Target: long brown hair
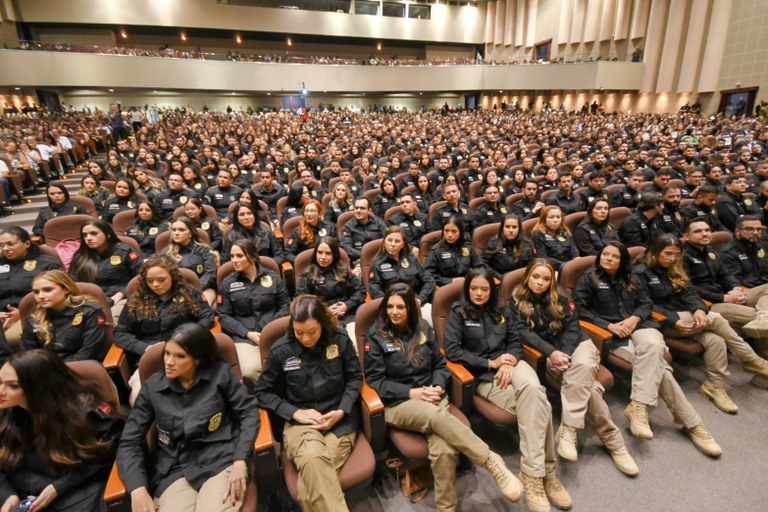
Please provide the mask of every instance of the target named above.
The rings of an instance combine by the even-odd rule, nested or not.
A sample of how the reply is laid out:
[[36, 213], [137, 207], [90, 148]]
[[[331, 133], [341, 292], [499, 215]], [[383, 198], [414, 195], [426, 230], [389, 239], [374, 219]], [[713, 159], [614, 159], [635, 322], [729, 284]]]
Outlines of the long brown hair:
[[47, 349], [37, 349], [13, 354], [6, 363], [13, 367], [18, 377], [18, 382], [26, 397], [28, 414], [31, 426], [24, 420], [23, 411], [16, 407], [0, 411], [0, 471], [11, 472], [20, 466], [26, 454], [30, 452], [37, 453], [43, 460], [47, 469], [54, 474], [61, 475], [81, 465], [83, 461], [96, 459], [113, 440], [100, 441], [94, 427], [87, 417], [87, 409], [96, 407], [105, 397], [98, 396], [95, 386], [91, 386], [69, 369], [57, 354]]
[[512, 298], [518, 311], [530, 329], [535, 330], [544, 327], [543, 321], [544, 317], [541, 302], [532, 300], [533, 293], [528, 286], [529, 281], [533, 272], [536, 268], [543, 267], [549, 270], [552, 279], [549, 289], [545, 295], [544, 305], [549, 311], [552, 321], [548, 324], [551, 331], [558, 333], [562, 331], [566, 312], [560, 300], [555, 279], [555, 270], [553, 266], [546, 258], [536, 258], [530, 262], [526, 268], [522, 281], [513, 291]]
[[[665, 249], [672, 246], [679, 248], [682, 253], [683, 247], [681, 242], [678, 237], [670, 233], [666, 233], [655, 238], [651, 243], [648, 249], [645, 253], [643, 262], [649, 268], [659, 268], [658, 259], [659, 254]], [[667, 275], [672, 283], [675, 292], [681, 292], [688, 286], [688, 277], [683, 267], [682, 258], [678, 258], [670, 267], [666, 269]]]
[[[388, 288], [379, 306], [375, 325], [384, 338], [389, 342], [401, 348], [406, 350], [409, 364], [419, 365], [424, 361], [419, 348], [422, 339], [420, 335], [426, 336], [425, 326], [421, 319], [420, 310], [416, 301], [414, 290], [409, 285], [402, 283], [396, 283]], [[393, 296], [398, 296], [402, 298], [406, 306], [407, 315], [406, 332], [406, 340], [395, 335], [393, 325], [387, 312], [387, 307], [389, 300]]]
[[[66, 273], [60, 270], [51, 270], [40, 273], [32, 279], [32, 283], [44, 279], [49, 281], [65, 290], [68, 294], [67, 301], [67, 307], [75, 307], [80, 306], [90, 300], [95, 302], [95, 299], [85, 294], [81, 294], [74, 280]], [[52, 337], [52, 325], [47, 316], [48, 310], [36, 304], [34, 311], [30, 315], [37, 328], [36, 336], [43, 341], [44, 346], [47, 346], [54, 341]]]
[[531, 232], [533, 233], [538, 232], [548, 234], [549, 230], [546, 226], [546, 219], [549, 213], [550, 212], [556, 209], [561, 212], [561, 224], [557, 232], [562, 232], [569, 236], [572, 234], [563, 221], [565, 215], [560, 207], [556, 205], [549, 205], [542, 208], [538, 219]]
[[150, 268], [157, 267], [164, 269], [170, 274], [173, 283], [169, 293], [173, 297], [170, 312], [183, 312], [188, 311], [194, 316], [199, 316], [199, 309], [190, 289], [183, 277], [176, 262], [170, 257], [166, 255], [155, 255], [146, 260], [141, 270], [138, 288], [135, 293], [129, 296], [126, 305], [130, 316], [133, 320], [150, 319], [155, 319], [159, 318], [157, 303], [158, 296], [147, 285], [147, 273]]

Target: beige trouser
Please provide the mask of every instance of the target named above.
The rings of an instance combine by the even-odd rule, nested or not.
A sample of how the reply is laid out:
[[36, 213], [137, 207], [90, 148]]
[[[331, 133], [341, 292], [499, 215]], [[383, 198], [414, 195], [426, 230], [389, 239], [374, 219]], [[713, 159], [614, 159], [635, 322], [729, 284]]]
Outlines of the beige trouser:
[[488, 458], [490, 450], [487, 444], [474, 434], [472, 430], [449, 412], [447, 398], [443, 398], [437, 405], [421, 400], [413, 399], [385, 408], [385, 423], [398, 428], [425, 434], [428, 443], [430, 464], [434, 479], [436, 508], [440, 511], [455, 511], [457, 506], [457, 496], [455, 482], [456, 456], [458, 452], [465, 454], [474, 464], [483, 465]]
[[112, 305], [111, 310], [114, 324], [117, 325], [120, 315], [125, 306], [127, 302], [127, 298], [124, 298]]
[[541, 384], [534, 369], [524, 361], [520, 361], [514, 369], [511, 384], [505, 389], [499, 388], [495, 382], [477, 382], [475, 389], [475, 393], [508, 412], [517, 415], [520, 440], [521, 470], [530, 476], [544, 478], [547, 469], [554, 469], [557, 464], [556, 460], [551, 408], [546, 395], [546, 390]]
[[433, 326], [432, 311], [432, 303], [423, 303], [421, 306], [421, 310], [422, 318], [427, 322], [430, 327], [435, 327]]
[[200, 491], [196, 491], [184, 477], [177, 480], [167, 488], [159, 498], [155, 498], [155, 505], [159, 507], [157, 512], [229, 512], [240, 511], [242, 504], [242, 497], [232, 507], [232, 500], [228, 499], [224, 504], [222, 499], [229, 485], [228, 479], [232, 465], [215, 476], [207, 480], [200, 489]]
[[260, 350], [259, 346], [248, 342], [237, 342], [235, 346], [238, 358], [241, 374], [243, 378], [255, 384], [262, 372]]
[[203, 295], [207, 302], [209, 306], [214, 307], [215, 302], [217, 297], [217, 292], [213, 289], [209, 288], [205, 288], [207, 289], [203, 290]]
[[756, 310], [759, 310], [768, 313], [768, 284], [764, 284], [750, 289], [746, 292], [747, 300], [745, 305], [725, 303], [716, 303], [712, 305], [711, 310], [720, 314], [729, 322], [740, 328], [755, 319]]
[[587, 339], [579, 344], [571, 356], [571, 366], [564, 372], [560, 372], [547, 360], [547, 371], [562, 382], [561, 391], [562, 413], [561, 420], [564, 425], [582, 430], [585, 426], [585, 417], [589, 418], [594, 432], [607, 448], [612, 452], [626, 446], [620, 430], [613, 420], [609, 409], [603, 397], [605, 389], [597, 379], [600, 360], [600, 352], [591, 340]]
[[637, 329], [631, 336], [628, 345], [614, 348], [611, 352], [632, 364], [632, 386], [631, 399], [650, 406], [655, 406], [659, 396], [665, 402], [676, 422], [687, 428], [693, 428], [702, 422], [701, 418], [688, 401], [674, 378], [671, 367], [664, 358], [667, 349], [661, 331], [650, 329]]
[[[724, 386], [726, 376], [729, 375], [727, 351], [730, 350], [742, 363], [757, 357], [756, 353], [733, 329], [721, 314], [714, 312], [709, 312], [707, 316], [707, 326], [704, 331], [691, 337], [704, 347], [703, 357], [707, 374], [707, 379], [712, 383], [718, 386]], [[690, 312], [678, 312], [680, 319], [686, 322], [693, 322], [694, 318]], [[665, 329], [665, 335], [680, 337], [683, 336], [674, 329]]]
[[322, 432], [303, 425], [286, 424], [283, 433], [284, 447], [288, 458], [297, 468], [299, 475], [298, 480], [297, 497], [302, 510], [306, 512], [339, 512], [348, 510], [337, 475], [353, 450], [356, 433], [352, 433], [338, 437], [330, 432]]
[[20, 321], [15, 322], [11, 327], [4, 332], [6, 342], [13, 348], [16, 349], [20, 346], [21, 341], [23, 332], [23, 322], [19, 320]]

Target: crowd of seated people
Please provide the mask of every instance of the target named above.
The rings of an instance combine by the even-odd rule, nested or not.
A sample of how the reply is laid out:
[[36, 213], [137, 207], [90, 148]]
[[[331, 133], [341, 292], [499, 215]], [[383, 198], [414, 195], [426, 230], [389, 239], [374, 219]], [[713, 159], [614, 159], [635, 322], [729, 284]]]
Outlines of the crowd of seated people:
[[[768, 388], [768, 218], [768, 134], [757, 119], [643, 114], [522, 113], [510, 111], [378, 114], [316, 113], [306, 119], [285, 112], [253, 115], [171, 112], [159, 123], [139, 126], [126, 138], [95, 138], [104, 114], [73, 113], [2, 118], [0, 128], [7, 144], [58, 133], [88, 134], [90, 155], [80, 194], [72, 196], [55, 175], [44, 176], [49, 207], [40, 210], [33, 234], [17, 227], [0, 229], [0, 298], [3, 340], [0, 344], [0, 423], [15, 425], [0, 440], [0, 500], [7, 511], [29, 494], [45, 505], [60, 499], [65, 511], [94, 495], [72, 494], [71, 475], [86, 472], [98, 493], [105, 465], [115, 458], [136, 510], [174, 510], [178, 493], [207, 511], [225, 495], [235, 511], [242, 503], [246, 465], [259, 424], [254, 402], [286, 421], [284, 450], [299, 470], [298, 500], [305, 510], [345, 510], [336, 474], [350, 454], [360, 425], [355, 406], [364, 377], [381, 398], [388, 427], [427, 434], [438, 509], [454, 509], [457, 501], [453, 484], [458, 452], [488, 472], [509, 501], [525, 498], [530, 510], [569, 509], [572, 499], [558, 476], [558, 460], [577, 461], [579, 431], [590, 422], [620, 472], [633, 477], [640, 472], [603, 398], [598, 365], [614, 357], [631, 364], [631, 389], [624, 414], [633, 436], [652, 439], [651, 409], [661, 398], [697, 449], [714, 458], [723, 451], [676, 381], [664, 354], [675, 339], [700, 344], [706, 376], [699, 391], [727, 414], [739, 411], [726, 389], [729, 350], [757, 387]], [[478, 381], [474, 392], [520, 419], [520, 482], [488, 446], [448, 412], [448, 363], [463, 363]], [[101, 399], [45, 352], [64, 362], [101, 359], [108, 347], [114, 323], [114, 342], [129, 360], [132, 412], [119, 444], [111, 411], [92, 416]], [[78, 406], [68, 398], [56, 405], [84, 429], [78, 447], [47, 433], [36, 398], [51, 393], [29, 380], [33, 372], [60, 373], [52, 383], [92, 397]], [[52, 252], [45, 244], [46, 224], [85, 211], [77, 198], [93, 201], [92, 217], [77, 224], [76, 250]], [[523, 344], [538, 351], [557, 380], [563, 407], [557, 430], [539, 373], [523, 359]], [[244, 384], [221, 364], [209, 334], [213, 329], [232, 338]], [[437, 293], [463, 282], [443, 331], [435, 326]], [[360, 305], [380, 298], [382, 303], [364, 341], [355, 339]], [[165, 371], [140, 379], [138, 363], [164, 341]], [[286, 335], [264, 355], [259, 346], [271, 322], [290, 317]], [[157, 420], [158, 456], [147, 474], [141, 445], [153, 420]], [[592, 257], [567, 297], [557, 285], [580, 255]], [[197, 404], [205, 405], [189, 426], [185, 414]], [[29, 435], [42, 435], [51, 445], [30, 445]], [[505, 297], [501, 284], [523, 271]], [[44, 448], [45, 471], [31, 459]], [[221, 403], [229, 403], [234, 417], [221, 416]], [[602, 333], [602, 348], [587, 334]], [[191, 460], [183, 450], [201, 450]]]

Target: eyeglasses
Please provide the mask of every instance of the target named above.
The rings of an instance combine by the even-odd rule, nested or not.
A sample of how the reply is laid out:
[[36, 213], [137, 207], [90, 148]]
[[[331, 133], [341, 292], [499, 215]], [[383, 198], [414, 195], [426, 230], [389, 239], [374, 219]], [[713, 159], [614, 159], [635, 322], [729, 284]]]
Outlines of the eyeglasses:
[[304, 212], [305, 213], [309, 214], [312, 213], [316, 214], [320, 212], [319, 211], [315, 209], [305, 209]]
[[[764, 230], [764, 227], [741, 227], [740, 230], [747, 232], [759, 232]], [[1, 243], [0, 246], [2, 245]]]

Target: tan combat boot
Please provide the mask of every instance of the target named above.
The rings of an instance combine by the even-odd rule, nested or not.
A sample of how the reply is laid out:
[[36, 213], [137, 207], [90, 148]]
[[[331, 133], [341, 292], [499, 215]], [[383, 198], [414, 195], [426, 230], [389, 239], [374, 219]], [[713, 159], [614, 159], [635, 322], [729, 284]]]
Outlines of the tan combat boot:
[[550, 503], [559, 509], [566, 510], [571, 508], [572, 504], [571, 496], [563, 486], [554, 468], [550, 469], [548, 467], [544, 479], [544, 489], [547, 497]]
[[522, 497], [523, 487], [520, 481], [509, 471], [501, 457], [497, 454], [491, 452], [488, 457], [483, 466], [494, 479], [500, 489], [506, 498], [513, 502], [519, 501]]
[[754, 358], [747, 361], [742, 362], [742, 367], [744, 371], [750, 373], [764, 377], [768, 377], [768, 361], [756, 355]]
[[709, 381], [705, 381], [699, 388], [699, 393], [704, 396], [710, 399], [718, 409], [729, 414], [737, 414], [739, 410], [738, 406], [730, 399], [725, 389], [722, 385], [718, 385]]
[[550, 512], [550, 503], [544, 488], [544, 479], [540, 477], [536, 477], [530, 476], [521, 471], [520, 476], [520, 480], [522, 481], [525, 491], [527, 507], [530, 512]]
[[703, 453], [711, 457], [718, 457], [723, 454], [721, 447], [717, 444], [712, 435], [702, 422], [698, 425], [690, 429], [684, 429], [684, 431], [689, 437], [695, 446]]
[[617, 468], [624, 474], [628, 476], [635, 476], [639, 474], [639, 468], [625, 446], [617, 450], [610, 452], [613, 461]]
[[562, 424], [561, 424], [557, 432], [557, 440], [558, 444], [557, 451], [560, 457], [566, 460], [574, 462], [578, 460], [577, 445], [577, 431], [575, 428]]
[[633, 435], [642, 439], [649, 440], [653, 438], [653, 433], [649, 424], [649, 407], [648, 405], [632, 400], [624, 411], [624, 415], [630, 423], [630, 429]]

